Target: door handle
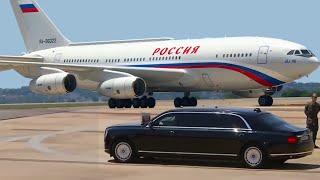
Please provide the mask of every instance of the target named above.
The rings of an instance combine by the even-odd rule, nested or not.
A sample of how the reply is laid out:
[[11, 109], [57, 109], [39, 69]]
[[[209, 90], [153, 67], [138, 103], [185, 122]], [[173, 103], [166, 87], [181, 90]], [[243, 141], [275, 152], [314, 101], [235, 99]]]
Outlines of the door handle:
[[171, 135], [174, 135], [175, 133], [175, 131], [169, 131], [170, 136]]

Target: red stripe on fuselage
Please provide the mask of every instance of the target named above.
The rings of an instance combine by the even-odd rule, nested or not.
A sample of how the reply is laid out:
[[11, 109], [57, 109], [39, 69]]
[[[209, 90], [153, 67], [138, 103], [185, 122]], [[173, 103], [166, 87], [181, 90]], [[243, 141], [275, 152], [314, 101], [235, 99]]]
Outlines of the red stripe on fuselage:
[[228, 66], [224, 65], [197, 65], [189, 66], [191, 65], [187, 65], [185, 66], [163, 66], [160, 68], [164, 68], [187, 69], [204, 68], [217, 68], [226, 69], [241, 73], [242, 74], [246, 76], [260, 84], [267, 87], [272, 87], [275, 85], [258, 76], [253, 73], [249, 72], [237, 67]]

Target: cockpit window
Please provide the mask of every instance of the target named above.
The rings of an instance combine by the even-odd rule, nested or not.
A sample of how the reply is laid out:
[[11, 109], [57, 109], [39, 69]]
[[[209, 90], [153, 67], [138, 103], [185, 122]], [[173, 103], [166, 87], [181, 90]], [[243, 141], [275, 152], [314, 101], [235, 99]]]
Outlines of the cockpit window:
[[310, 58], [308, 57], [313, 57], [315, 56], [310, 50], [306, 49], [302, 49], [300, 50], [292, 50], [287, 53], [287, 55], [292, 55], [304, 57]]
[[286, 54], [288, 55], [293, 55], [293, 54], [295, 50], [291, 50], [291, 51]]
[[296, 50], [295, 53], [295, 55], [300, 55], [302, 53], [298, 50]]
[[301, 50], [302, 54], [305, 55], [311, 55], [311, 53], [307, 50]]

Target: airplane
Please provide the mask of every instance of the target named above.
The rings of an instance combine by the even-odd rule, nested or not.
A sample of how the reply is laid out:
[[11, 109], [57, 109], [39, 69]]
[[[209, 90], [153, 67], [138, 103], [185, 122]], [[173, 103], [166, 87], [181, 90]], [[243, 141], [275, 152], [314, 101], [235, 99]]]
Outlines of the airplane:
[[303, 45], [280, 39], [260, 37], [230, 37], [176, 40], [172, 38], [157, 38], [88, 42], [74, 43], [67, 39], [44, 12], [35, 0], [10, 0], [15, 15], [25, 43], [28, 53], [21, 56], [0, 56], [0, 71], [13, 69], [25, 77], [32, 79], [29, 86], [32, 92], [47, 95], [62, 95], [72, 92], [77, 88], [95, 91], [110, 98], [107, 105], [111, 108], [154, 108], [156, 104], [153, 92], [183, 92], [185, 97], [178, 97], [174, 99], [174, 107], [197, 106], [198, 102], [195, 97], [190, 97], [191, 92], [208, 91], [231, 91], [235, 94], [245, 97], [256, 97], [260, 106], [273, 106], [272, 94], [281, 90], [284, 84], [292, 82], [311, 73], [318, 68], [320, 63], [317, 57]]

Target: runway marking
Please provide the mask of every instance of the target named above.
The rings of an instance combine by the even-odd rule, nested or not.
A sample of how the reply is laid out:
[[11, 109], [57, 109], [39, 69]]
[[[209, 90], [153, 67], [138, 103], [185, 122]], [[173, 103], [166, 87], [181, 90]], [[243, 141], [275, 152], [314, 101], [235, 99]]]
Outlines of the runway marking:
[[42, 144], [43, 141], [49, 138], [55, 137], [58, 135], [62, 135], [67, 134], [88, 130], [88, 128], [75, 128], [77, 129], [72, 129], [55, 132], [53, 132], [45, 134], [36, 135], [32, 137], [31, 138], [28, 142], [29, 146], [35, 150], [36, 150], [43, 153], [48, 153], [63, 156], [70, 156], [70, 154], [68, 154], [51, 149], [47, 147]]
[[71, 161], [92, 162], [101, 162], [101, 157], [100, 159], [99, 155], [93, 156], [85, 156], [80, 154], [78, 155], [66, 152], [67, 151], [59, 151], [48, 147], [43, 144], [43, 143], [46, 139], [55, 137], [58, 135], [63, 135], [78, 132], [90, 131], [94, 131], [95, 127], [90, 128], [88, 127], [79, 127], [81, 128], [76, 128], [64, 130], [62, 131], [49, 133], [36, 135], [37, 136], [32, 136], [28, 142], [27, 143], [31, 148], [39, 152], [44, 153], [50, 154], [60, 159], [67, 159]]
[[75, 164], [79, 164], [96, 165], [98, 164], [102, 165], [106, 165], [106, 163], [104, 162], [95, 162], [91, 161], [93, 162], [83, 161], [75, 161], [59, 160], [50, 160], [42, 159], [44, 160], [38, 159], [26, 159], [10, 158], [0, 158], [0, 161], [4, 161], [21, 162], [29, 162], [46, 163], [60, 163]]
[[[28, 115], [22, 115], [18, 114], [14, 115], [11, 117], [0, 117], [0, 121], [16, 120], [25, 118], [38, 116], [54, 114], [65, 113], [70, 112], [66, 110], [59, 110], [51, 109], [50, 111], [50, 109], [46, 112], [33, 112], [34, 109], [28, 109], [24, 112]], [[3, 111], [5, 110], [0, 110], [0, 112]], [[11, 109], [7, 111], [12, 111]], [[27, 114], [29, 113], [31, 114]]]
[[13, 129], [11, 130], [18, 131], [33, 131], [37, 132], [42, 131], [52, 132], [57, 131], [55, 132], [61, 131], [63, 130], [55, 130], [51, 129], [53, 130], [47, 129]]
[[30, 139], [33, 135], [16, 135], [16, 136], [0, 137], [0, 142], [13, 142], [17, 141]]

